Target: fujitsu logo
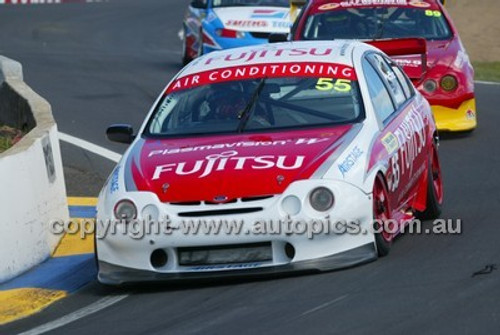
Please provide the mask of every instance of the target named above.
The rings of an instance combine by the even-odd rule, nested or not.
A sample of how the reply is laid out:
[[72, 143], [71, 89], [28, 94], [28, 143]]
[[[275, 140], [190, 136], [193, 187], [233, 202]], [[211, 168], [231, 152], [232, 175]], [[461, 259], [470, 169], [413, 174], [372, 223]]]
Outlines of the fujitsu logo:
[[204, 159], [191, 162], [186, 162], [172, 163], [156, 166], [152, 180], [159, 180], [164, 173], [173, 173], [179, 176], [190, 175], [194, 175], [198, 174], [198, 178], [203, 178], [208, 176], [215, 171], [236, 170], [242, 170], [246, 169], [259, 170], [275, 168], [283, 170], [290, 170], [299, 169], [303, 164], [305, 156], [298, 156], [292, 157], [284, 155], [239, 156], [237, 151], [232, 150], [220, 153], [208, 155]]

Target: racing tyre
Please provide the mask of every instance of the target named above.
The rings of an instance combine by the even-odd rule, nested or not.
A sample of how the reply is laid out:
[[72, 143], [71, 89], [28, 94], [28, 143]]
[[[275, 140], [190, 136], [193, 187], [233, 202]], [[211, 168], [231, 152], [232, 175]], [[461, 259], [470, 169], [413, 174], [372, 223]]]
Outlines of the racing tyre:
[[378, 175], [375, 181], [373, 191], [373, 211], [375, 239], [377, 250], [380, 257], [386, 256], [389, 252], [395, 235], [391, 231], [389, 224], [392, 224], [391, 217], [391, 212], [389, 204], [388, 192], [387, 187], [383, 178], [382, 175]]
[[441, 213], [442, 204], [444, 195], [443, 188], [441, 171], [438, 154], [435, 144], [434, 146], [433, 144], [432, 153], [429, 159], [428, 177], [427, 194], [427, 198], [426, 207], [425, 211], [416, 213], [416, 217], [421, 220], [435, 219], [439, 217]]

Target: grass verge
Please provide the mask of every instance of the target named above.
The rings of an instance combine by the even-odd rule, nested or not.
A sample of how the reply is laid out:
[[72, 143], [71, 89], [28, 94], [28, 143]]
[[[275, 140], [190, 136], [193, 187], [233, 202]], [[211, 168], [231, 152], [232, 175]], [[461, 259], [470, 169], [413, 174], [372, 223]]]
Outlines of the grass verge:
[[22, 138], [23, 134], [22, 132], [14, 128], [0, 125], [0, 153], [4, 152], [17, 142]]
[[500, 82], [500, 62], [472, 62], [475, 70], [475, 80], [486, 81]]

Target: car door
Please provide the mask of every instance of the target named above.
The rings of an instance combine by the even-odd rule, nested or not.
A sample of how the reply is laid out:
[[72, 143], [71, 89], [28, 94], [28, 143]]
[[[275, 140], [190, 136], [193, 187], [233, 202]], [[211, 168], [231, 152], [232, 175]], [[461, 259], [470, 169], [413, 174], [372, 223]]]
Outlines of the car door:
[[427, 131], [429, 124], [428, 116], [421, 113], [421, 103], [407, 77], [398, 66], [382, 54], [373, 52], [368, 54], [363, 62], [363, 69], [369, 83], [369, 89], [375, 112], [379, 121], [381, 130], [377, 142], [382, 143], [381, 157], [388, 165], [385, 175], [392, 211], [399, 212], [408, 209], [416, 195], [419, 181], [424, 174], [427, 163], [427, 155], [425, 149], [427, 138]]

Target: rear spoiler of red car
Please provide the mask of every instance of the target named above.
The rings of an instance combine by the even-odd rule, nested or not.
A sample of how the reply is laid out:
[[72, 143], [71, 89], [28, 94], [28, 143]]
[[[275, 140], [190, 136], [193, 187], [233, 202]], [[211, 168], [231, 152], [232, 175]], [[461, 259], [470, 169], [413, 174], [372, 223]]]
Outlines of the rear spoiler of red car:
[[[366, 41], [365, 43], [369, 44], [381, 50], [394, 59], [396, 63], [398, 63], [412, 80], [418, 80], [424, 77], [427, 70], [427, 47], [426, 40], [422, 38], [405, 38], [403, 39], [393, 39], [370, 41]], [[411, 57], [412, 56], [420, 56], [420, 62], [411, 61], [402, 57], [403, 56]]]
[[307, 4], [307, 0], [289, 0], [290, 8], [290, 18], [292, 23], [294, 22], [297, 17], [300, 10]]

